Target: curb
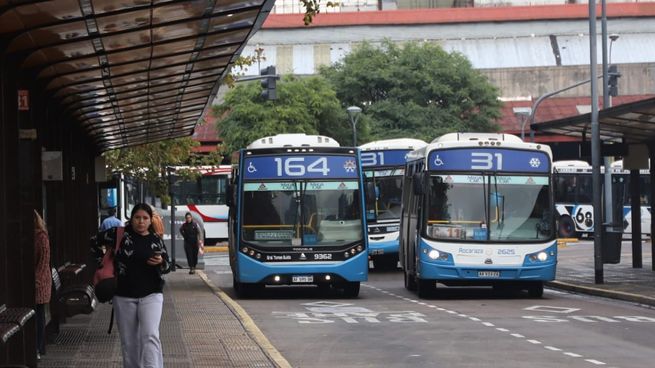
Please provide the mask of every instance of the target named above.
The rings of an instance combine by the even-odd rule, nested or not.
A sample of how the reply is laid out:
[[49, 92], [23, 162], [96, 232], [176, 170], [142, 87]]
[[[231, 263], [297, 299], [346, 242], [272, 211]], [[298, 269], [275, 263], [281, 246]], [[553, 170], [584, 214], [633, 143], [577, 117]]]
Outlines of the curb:
[[253, 320], [241, 306], [218, 287], [213, 284], [212, 282], [203, 271], [197, 271], [197, 274], [212, 291], [232, 312], [242, 325], [246, 331], [253, 339], [273, 364], [279, 368], [292, 368], [290, 364], [274, 346], [270, 342], [257, 326]]
[[545, 283], [545, 285], [553, 288], [591, 295], [633, 302], [651, 306], [655, 306], [655, 298], [642, 295], [612, 290], [608, 290], [599, 288], [568, 283], [560, 281], [551, 281]]
[[228, 247], [226, 246], [205, 246], [204, 248], [204, 252], [207, 253], [213, 253], [226, 252], [228, 251]]

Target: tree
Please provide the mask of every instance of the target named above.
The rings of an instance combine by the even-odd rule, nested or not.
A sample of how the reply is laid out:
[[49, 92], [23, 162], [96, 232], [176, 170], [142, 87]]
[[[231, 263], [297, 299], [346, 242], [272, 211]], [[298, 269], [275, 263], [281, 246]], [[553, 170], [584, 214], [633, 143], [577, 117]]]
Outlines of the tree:
[[[259, 82], [240, 84], [226, 94], [224, 103], [214, 106], [214, 113], [217, 117], [217, 127], [224, 142], [223, 153], [228, 154], [246, 146], [258, 138], [283, 133], [321, 134], [334, 138], [344, 146], [351, 145], [351, 125], [345, 109], [340, 103], [330, 85], [324, 78], [317, 76], [303, 78], [286, 75], [277, 85], [278, 100], [272, 101], [264, 100], [260, 95], [262, 90]], [[370, 136], [366, 119], [358, 123], [358, 134], [364, 140]]]
[[473, 69], [469, 61], [460, 53], [448, 53], [436, 44], [411, 42], [399, 46], [388, 40], [377, 46], [365, 42], [346, 56], [342, 62], [321, 69], [320, 73], [332, 83], [340, 100], [346, 105], [356, 105], [362, 107], [364, 115], [370, 119], [370, 126], [374, 139], [409, 137], [430, 140], [444, 133], [462, 131], [492, 132], [499, 130], [495, 120], [501, 116], [497, 89], [480, 73]]
[[[220, 155], [216, 153], [205, 156], [196, 156], [192, 154], [192, 148], [200, 144], [189, 137], [175, 139], [157, 142], [110, 151], [104, 153], [110, 172], [119, 172], [143, 180], [148, 186], [149, 191], [162, 199], [163, 204], [168, 204], [170, 200], [168, 193], [168, 180], [166, 172], [166, 166], [194, 165], [218, 165], [221, 161]], [[197, 174], [190, 170], [177, 172], [177, 175], [185, 176], [190, 178]]]

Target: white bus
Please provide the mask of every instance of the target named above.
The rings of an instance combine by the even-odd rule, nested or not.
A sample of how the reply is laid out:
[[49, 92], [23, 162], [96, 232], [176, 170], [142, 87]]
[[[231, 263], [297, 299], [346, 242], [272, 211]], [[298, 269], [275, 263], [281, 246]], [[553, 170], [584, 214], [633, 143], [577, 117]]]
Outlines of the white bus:
[[398, 261], [399, 237], [399, 229], [402, 189], [402, 182], [406, 161], [406, 157], [409, 152], [427, 145], [424, 141], [416, 139], [402, 138], [375, 141], [360, 146], [366, 193], [366, 213], [368, 225], [369, 254], [376, 269], [385, 269], [396, 268]]
[[485, 133], [450, 133], [433, 140], [428, 146], [410, 153], [404, 177], [400, 237], [400, 258], [405, 274], [405, 287], [409, 290], [417, 290], [420, 297], [430, 296], [438, 283], [450, 286], [490, 286], [501, 288], [527, 289], [531, 296], [540, 297], [543, 293], [543, 283], [554, 279], [557, 261], [557, 245], [554, 234], [553, 198], [551, 182], [552, 156], [550, 148], [546, 145], [524, 142], [514, 135]]
[[[555, 190], [555, 207], [558, 218], [558, 233], [560, 237], [569, 238], [592, 235], [594, 231], [594, 211], [592, 203], [592, 166], [584, 161], [572, 160], [554, 162]], [[624, 233], [632, 233], [632, 222], [630, 196], [630, 172], [623, 169], [622, 161], [614, 162], [610, 169], [612, 177], [612, 191], [613, 201], [622, 207], [623, 217], [620, 222]], [[651, 211], [650, 204], [650, 179], [649, 170], [640, 170], [640, 180], [641, 224], [642, 234], [650, 234]], [[601, 173], [606, 172], [602, 166]], [[601, 183], [604, 187], [604, 179]]]
[[212, 245], [219, 241], [224, 241], [228, 239], [228, 214], [229, 210], [226, 200], [226, 195], [232, 168], [229, 164], [218, 166], [176, 167], [175, 172], [182, 170], [192, 170], [201, 174], [195, 179], [184, 179], [179, 176], [174, 176], [172, 189], [173, 199], [177, 212], [185, 213], [190, 212], [203, 220], [205, 232], [205, 244]]

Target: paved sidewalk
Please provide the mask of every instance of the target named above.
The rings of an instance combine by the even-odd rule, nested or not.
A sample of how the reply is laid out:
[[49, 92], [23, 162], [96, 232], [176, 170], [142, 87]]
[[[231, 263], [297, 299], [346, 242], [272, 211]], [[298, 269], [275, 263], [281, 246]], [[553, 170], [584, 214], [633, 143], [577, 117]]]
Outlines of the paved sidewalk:
[[650, 241], [642, 242], [642, 252], [643, 268], [632, 268], [632, 246], [630, 241], [623, 241], [622, 246], [621, 262], [617, 264], [605, 264], [603, 268], [604, 274], [604, 284], [595, 284], [593, 240], [585, 240], [560, 246], [559, 252], [556, 281], [549, 283], [549, 286], [572, 291], [628, 301], [655, 306], [655, 273], [652, 269], [651, 246]]
[[[167, 282], [164, 292], [164, 309], [160, 331], [166, 367], [288, 367], [288, 363], [276, 351], [241, 308], [222, 292], [213, 286], [202, 272], [195, 275], [189, 275], [184, 271], [180, 270], [166, 276]], [[110, 336], [107, 332], [111, 310], [111, 305], [101, 304], [95, 312], [90, 315], [79, 315], [69, 319], [63, 324], [54, 344], [47, 344], [47, 354], [42, 357], [38, 367], [74, 367], [105, 368], [122, 366], [119, 338], [116, 324]]]

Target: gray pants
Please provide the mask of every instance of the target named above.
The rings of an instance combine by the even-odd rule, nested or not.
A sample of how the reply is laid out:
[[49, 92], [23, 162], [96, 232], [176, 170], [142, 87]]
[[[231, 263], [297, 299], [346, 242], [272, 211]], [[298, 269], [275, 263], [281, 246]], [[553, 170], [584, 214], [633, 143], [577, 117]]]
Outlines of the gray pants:
[[121, 341], [124, 368], [163, 368], [163, 356], [159, 334], [159, 327], [162, 314], [163, 302], [163, 293], [154, 293], [142, 298], [133, 298], [114, 296], [113, 303], [117, 325]]

